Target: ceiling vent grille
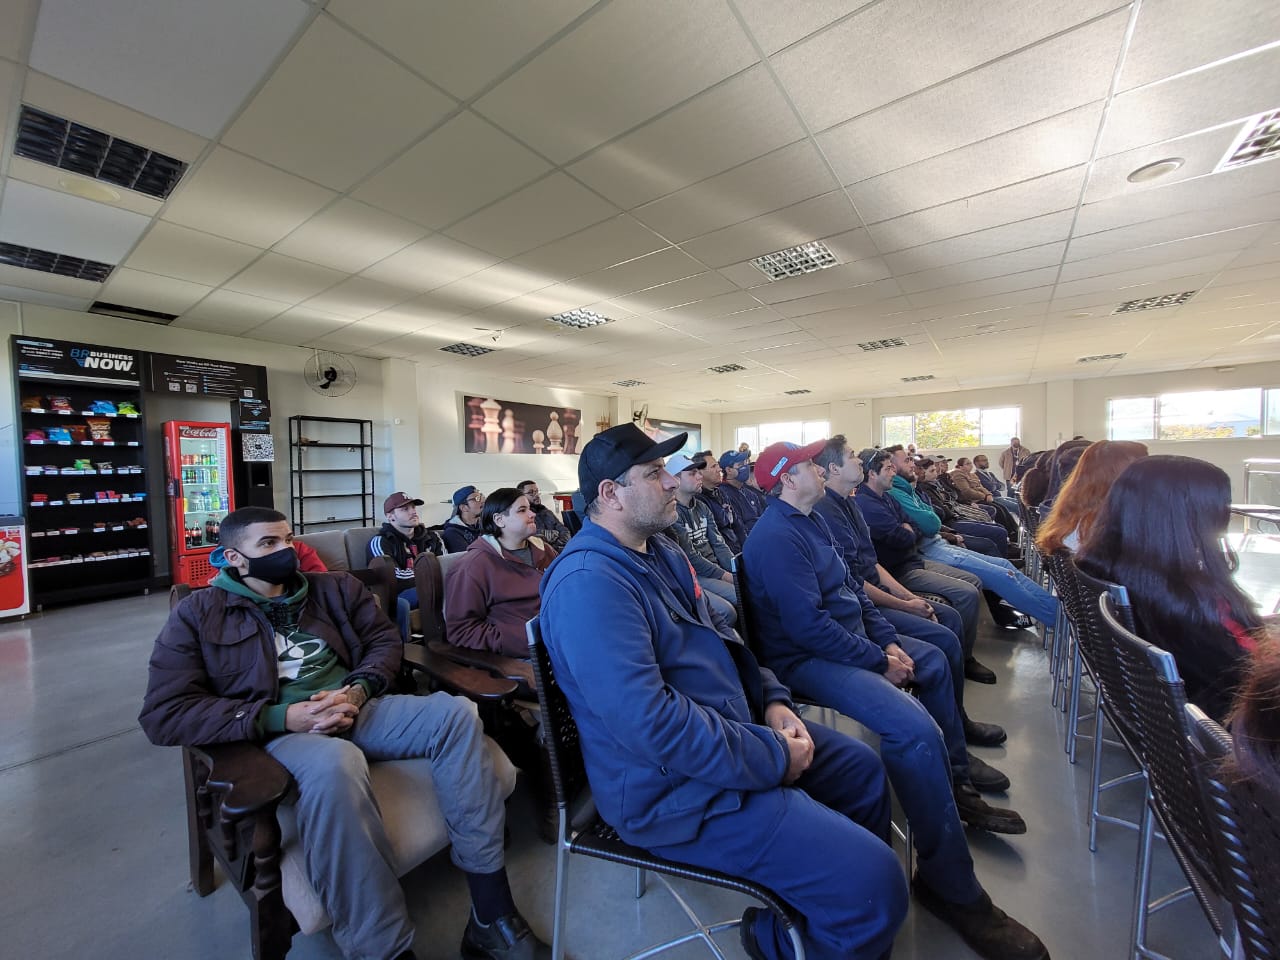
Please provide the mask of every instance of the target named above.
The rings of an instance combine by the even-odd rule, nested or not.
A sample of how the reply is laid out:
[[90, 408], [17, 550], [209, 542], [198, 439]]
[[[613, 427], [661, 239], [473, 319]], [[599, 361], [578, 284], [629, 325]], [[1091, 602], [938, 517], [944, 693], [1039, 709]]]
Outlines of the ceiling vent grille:
[[167, 325], [177, 319], [178, 315], [101, 301], [95, 301], [88, 309], [89, 313], [111, 316], [143, 322]]
[[1076, 362], [1082, 364], [1112, 361], [1123, 359], [1128, 354], [1124, 353], [1114, 353], [1112, 354], [1095, 355], [1078, 358]]
[[885, 339], [858, 343], [857, 346], [865, 352], [872, 352], [885, 349], [904, 347], [908, 345], [906, 341], [900, 338], [889, 338]]
[[491, 348], [462, 342], [459, 342], [439, 348], [443, 352], [447, 352], [463, 356], [470, 357], [481, 356], [495, 351]]
[[141, 193], [162, 200], [167, 198], [188, 168], [185, 162], [96, 129], [23, 105], [21, 111], [14, 151], [16, 155]]
[[796, 389], [784, 391], [784, 395], [788, 395], [791, 396], [807, 394], [811, 393], [812, 391], [808, 389]]
[[625, 380], [615, 381], [614, 385], [619, 387], [630, 388], [646, 385], [646, 382], [638, 379], [627, 379]]
[[734, 363], [730, 363], [708, 368], [711, 373], [723, 374], [743, 371], [747, 368], [740, 364]]
[[586, 329], [614, 322], [614, 320], [593, 311], [582, 309], [574, 309], [547, 318], [548, 322], [556, 324], [573, 329]]
[[1130, 312], [1143, 311], [1179, 306], [1193, 297], [1198, 292], [1194, 290], [1156, 296], [1121, 303], [1113, 312], [1113, 315]]
[[1249, 118], [1215, 169], [1218, 172], [1280, 156], [1280, 108]]
[[930, 381], [936, 379], [935, 375], [920, 375], [901, 378], [901, 382], [908, 383]]
[[114, 269], [114, 265], [8, 243], [0, 243], [0, 263], [37, 271], [96, 282], [104, 282]]
[[710, 404], [723, 404], [729, 402], [719, 398], [713, 399], [708, 399], [703, 402]]
[[835, 256], [823, 241], [812, 241], [761, 256], [750, 262], [772, 280], [778, 280], [790, 277], [800, 276], [835, 266], [837, 261]]

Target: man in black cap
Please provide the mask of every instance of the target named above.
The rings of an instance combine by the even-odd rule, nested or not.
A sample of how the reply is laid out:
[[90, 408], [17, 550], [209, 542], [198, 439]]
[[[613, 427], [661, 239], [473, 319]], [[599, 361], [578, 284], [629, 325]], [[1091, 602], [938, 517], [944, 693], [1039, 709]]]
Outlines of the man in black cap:
[[412, 498], [401, 490], [386, 498], [383, 505], [385, 521], [380, 531], [369, 543], [370, 558], [385, 556], [393, 560], [398, 590], [396, 618], [403, 639], [408, 641], [410, 637], [410, 614], [418, 605], [414, 574], [414, 564], [418, 556], [428, 552], [440, 556], [446, 551], [438, 533], [425, 527], [421, 522], [417, 508], [423, 504], [424, 500]]
[[[886, 955], [907, 909], [904, 877], [887, 840], [889, 805], [884, 770], [871, 747], [822, 726], [807, 727], [793, 712], [789, 691], [760, 666], [734, 632], [713, 616], [685, 555], [662, 533], [675, 519], [677, 482], [662, 461], [682, 447], [685, 434], [657, 444], [630, 423], [597, 434], [579, 456], [579, 479], [588, 520], [544, 575], [540, 621], [558, 681], [570, 701], [597, 809], [624, 840], [674, 860], [716, 869], [768, 885], [804, 916], [800, 932], [810, 960], [869, 960]], [[790, 940], [771, 912], [748, 908], [739, 933], [751, 960], [791, 957]], [[607, 632], [590, 616], [587, 610], [608, 610]]]

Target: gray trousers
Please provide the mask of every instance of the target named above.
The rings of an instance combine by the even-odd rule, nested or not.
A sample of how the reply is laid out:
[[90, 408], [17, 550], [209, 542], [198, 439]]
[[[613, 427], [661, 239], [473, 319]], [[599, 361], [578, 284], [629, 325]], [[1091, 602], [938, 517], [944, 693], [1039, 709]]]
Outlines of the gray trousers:
[[697, 580], [707, 597], [709, 605], [714, 609], [718, 610], [731, 626], [736, 626], [737, 618], [735, 603], [737, 599], [734, 585], [721, 580], [698, 576]]
[[307, 875], [331, 919], [333, 937], [345, 956], [357, 960], [386, 960], [412, 947], [414, 933], [392, 862], [391, 849], [369, 781], [368, 761], [419, 758], [429, 759], [452, 848], [452, 861], [467, 872], [488, 873], [503, 868], [504, 799], [484, 742], [482, 726], [473, 702], [438, 692], [428, 697], [392, 695], [371, 699], [362, 708], [348, 737], [303, 733], [287, 734], [266, 742], [266, 749], [292, 774], [298, 789], [294, 802]]

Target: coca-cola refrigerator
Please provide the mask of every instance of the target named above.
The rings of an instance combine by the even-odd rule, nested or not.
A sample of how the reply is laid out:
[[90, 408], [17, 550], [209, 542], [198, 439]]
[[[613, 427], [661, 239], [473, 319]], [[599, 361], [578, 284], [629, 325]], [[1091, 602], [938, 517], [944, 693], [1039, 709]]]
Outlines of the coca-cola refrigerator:
[[164, 425], [164, 450], [170, 545], [170, 569], [174, 583], [185, 583], [195, 588], [206, 586], [215, 572], [209, 562], [209, 555], [218, 543], [221, 519], [234, 509], [231, 479], [230, 423], [167, 421]]

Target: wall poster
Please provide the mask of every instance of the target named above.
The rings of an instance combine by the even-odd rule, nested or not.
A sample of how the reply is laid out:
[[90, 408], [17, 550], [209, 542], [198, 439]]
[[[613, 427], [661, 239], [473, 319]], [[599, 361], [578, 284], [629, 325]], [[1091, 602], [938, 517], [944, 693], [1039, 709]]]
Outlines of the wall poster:
[[511, 454], [577, 454], [583, 441], [580, 435], [581, 409], [551, 406], [466, 395], [464, 399], [464, 449], [466, 453]]
[[688, 433], [688, 438], [679, 453], [690, 454], [703, 450], [701, 424], [675, 421], [652, 417], [647, 417], [639, 424], [642, 430], [657, 443], [683, 432]]

